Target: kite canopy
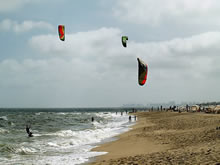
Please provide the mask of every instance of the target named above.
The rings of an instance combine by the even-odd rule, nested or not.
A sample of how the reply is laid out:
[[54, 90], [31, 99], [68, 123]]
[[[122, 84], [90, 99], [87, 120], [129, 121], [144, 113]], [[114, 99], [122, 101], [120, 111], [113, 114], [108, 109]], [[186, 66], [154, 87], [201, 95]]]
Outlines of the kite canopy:
[[142, 60], [141, 60], [138, 58], [137, 57], [138, 63], [138, 79], [139, 85], [143, 86], [145, 83], [147, 79], [148, 69], [147, 63], [146, 65]]
[[59, 25], [58, 27], [58, 31], [60, 40], [64, 41], [65, 39], [65, 26], [63, 25]]
[[126, 36], [122, 36], [122, 45], [125, 47], [127, 47], [127, 43], [128, 37]]

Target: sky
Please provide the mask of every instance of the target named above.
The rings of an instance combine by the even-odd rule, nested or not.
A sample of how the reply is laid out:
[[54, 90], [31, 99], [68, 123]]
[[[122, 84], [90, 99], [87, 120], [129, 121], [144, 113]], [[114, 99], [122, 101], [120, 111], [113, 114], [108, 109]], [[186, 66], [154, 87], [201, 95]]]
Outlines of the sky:
[[[154, 103], [165, 103], [173, 101], [177, 103], [188, 102], [197, 102], [220, 101], [220, 23], [219, 19], [220, 13], [220, 1], [214, 0], [205, 1], [197, 0], [154, 0], [48, 0], [0, 0], [0, 92], [0, 107], [110, 107], [118, 107], [130, 104], [139, 104], [146, 105]], [[138, 69], [137, 58], [141, 59], [148, 64], [148, 79], [144, 86], [138, 86]], [[59, 40], [57, 26], [65, 24], [65, 42]], [[121, 40], [122, 35], [128, 36], [127, 48], [122, 47]]]

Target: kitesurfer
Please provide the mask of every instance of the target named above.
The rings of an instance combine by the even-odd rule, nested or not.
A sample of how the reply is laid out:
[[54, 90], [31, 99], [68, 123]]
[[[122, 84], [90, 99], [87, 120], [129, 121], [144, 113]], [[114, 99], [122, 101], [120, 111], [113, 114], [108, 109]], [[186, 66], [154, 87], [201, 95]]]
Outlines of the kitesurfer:
[[26, 127], [26, 131], [29, 137], [33, 137], [33, 135], [31, 131], [30, 133], [30, 128], [27, 124]]
[[26, 125], [26, 131], [28, 135], [30, 133], [30, 129], [28, 125]]

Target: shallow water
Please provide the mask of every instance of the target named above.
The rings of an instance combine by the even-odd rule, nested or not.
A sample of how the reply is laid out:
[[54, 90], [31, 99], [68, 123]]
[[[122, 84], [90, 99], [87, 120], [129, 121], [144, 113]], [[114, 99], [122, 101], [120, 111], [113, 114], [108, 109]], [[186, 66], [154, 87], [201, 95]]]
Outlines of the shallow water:
[[[40, 109], [12, 110], [0, 110], [0, 164], [9, 165], [15, 164], [18, 165], [27, 165], [31, 164], [42, 165], [48, 164], [49, 165], [71, 165], [83, 163], [87, 161], [92, 157], [104, 154], [100, 152], [91, 152], [90, 150], [100, 143], [119, 134], [128, 130], [132, 122], [128, 122], [128, 114], [121, 115], [119, 112], [116, 116], [115, 110], [110, 110], [102, 109], [92, 109], [94, 110], [89, 109], [69, 110], [65, 109], [53, 110], [48, 109], [44, 110]], [[31, 130], [33, 133], [34, 137], [28, 137], [25, 128], [27, 124], [31, 126]], [[91, 122], [91, 117], [94, 117], [95, 121]]]

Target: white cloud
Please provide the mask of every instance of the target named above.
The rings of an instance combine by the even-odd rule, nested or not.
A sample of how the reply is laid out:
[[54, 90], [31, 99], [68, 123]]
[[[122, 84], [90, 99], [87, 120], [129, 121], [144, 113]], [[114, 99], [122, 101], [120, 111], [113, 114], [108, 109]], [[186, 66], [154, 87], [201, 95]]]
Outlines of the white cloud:
[[121, 32], [117, 29], [108, 29], [104, 28], [96, 31], [91, 31], [89, 32], [72, 34], [66, 37], [68, 42], [60, 42], [57, 36], [35, 36], [30, 41], [31, 46], [45, 54], [57, 57], [58, 56], [67, 56], [80, 61], [84, 61], [89, 64], [96, 66], [95, 72], [101, 77], [100, 75], [107, 75], [111, 76], [116, 75], [120, 77], [128, 77], [132, 75], [135, 81], [137, 64], [136, 57], [142, 58], [149, 66], [149, 83], [156, 83], [156, 81], [166, 81], [169, 85], [168, 81], [173, 81], [177, 79], [181, 81], [206, 81], [206, 79], [217, 79], [216, 74], [220, 68], [214, 63], [220, 60], [218, 55], [220, 50], [219, 46], [220, 40], [220, 32], [209, 32], [186, 38], [178, 38], [167, 41], [155, 42], [138, 43], [128, 40], [128, 46], [126, 49], [122, 47], [120, 42]]
[[118, 70], [119, 68], [128, 72], [136, 67], [136, 57], [143, 58], [148, 63], [151, 68], [160, 72], [170, 72], [170, 75], [175, 72], [177, 77], [189, 75], [193, 77], [197, 76], [203, 78], [207, 76], [203, 73], [208, 73], [213, 70], [211, 68], [213, 62], [218, 59], [218, 53], [220, 50], [219, 46], [220, 40], [220, 32], [209, 32], [186, 38], [178, 38], [167, 41], [155, 42], [138, 43], [128, 40], [128, 48], [123, 48], [121, 44], [121, 31], [118, 29], [108, 28], [101, 28], [101, 29], [94, 31], [76, 33], [67, 35], [65, 42], [60, 41], [56, 35], [48, 35], [34, 36], [29, 42], [31, 46], [42, 53], [53, 56], [67, 56], [71, 58], [95, 64], [100, 72], [104, 72], [112, 67], [111, 71]]
[[122, 20], [133, 23], [142, 24], [146, 24], [151, 26], [154, 25], [158, 25], [165, 22], [169, 22], [184, 23], [188, 23], [196, 25], [204, 24], [208, 24], [210, 23], [219, 25], [218, 21], [219, 17], [219, 12], [220, 2], [216, 0], [205, 1], [197, 0], [165, 0], [167, 1], [161, 0], [129, 0], [123, 1], [125, 0], [120, 0], [116, 2], [116, 6], [114, 9], [114, 13], [116, 17]]
[[[197, 35], [186, 38], [181, 38], [160, 42], [151, 42], [139, 43], [129, 40], [127, 49], [121, 45], [121, 30], [114, 28], [103, 28], [96, 30], [65, 35], [67, 40], [63, 42], [59, 40], [58, 35], [42, 35], [32, 37], [29, 42], [30, 46], [38, 53], [48, 55], [42, 60], [25, 59], [20, 61], [10, 59], [0, 62], [0, 91], [13, 91], [9, 98], [10, 102], [16, 102], [18, 99], [20, 104], [24, 105], [51, 106], [118, 106], [128, 103], [139, 103], [146, 104], [150, 102], [166, 102], [171, 100], [180, 101], [197, 101], [203, 99], [207, 100], [220, 98], [219, 94], [215, 92], [220, 90], [217, 84], [220, 83], [219, 75], [220, 66], [218, 62], [220, 58], [218, 54], [220, 50], [218, 46], [220, 38], [220, 32], [211, 32]], [[137, 62], [136, 57], [139, 57], [148, 63], [149, 69], [147, 84], [143, 87], [138, 86], [137, 79]], [[4, 101], [6, 98], [0, 96]], [[22, 93], [22, 97], [18, 96]]]
[[154, 74], [152, 78], [158, 75], [160, 79], [166, 78], [171, 79], [177, 79], [184, 80], [187, 76], [192, 81], [200, 79], [200, 80], [204, 80], [208, 78], [216, 78], [213, 74], [213, 69], [216, 71], [220, 69], [220, 66], [218, 69], [213, 67], [214, 63], [220, 60], [219, 54], [220, 48], [219, 49], [220, 37], [220, 32], [208, 32], [202, 34], [196, 35], [186, 38], [182, 38], [174, 39], [167, 41], [158, 42], [142, 43], [134, 43], [132, 52], [141, 57], [145, 59], [149, 64], [151, 70], [152, 69], [151, 75]]
[[42, 21], [37, 22], [29, 21], [25, 21], [21, 24], [16, 24], [14, 28], [15, 33], [16, 32], [20, 32], [29, 31], [36, 28], [37, 29], [45, 29], [52, 30], [54, 29], [52, 25], [46, 22]]
[[35, 4], [42, 3], [48, 0], [0, 0], [0, 13], [5, 13], [18, 11], [16, 10], [21, 9], [30, 4]]
[[64, 42], [60, 41], [59, 38], [58, 34], [54, 35], [46, 35], [34, 36], [29, 42], [31, 46], [37, 50], [39, 50], [43, 53], [49, 54], [51, 55], [70, 56], [74, 58], [78, 58], [86, 60], [91, 61], [99, 60], [107, 57], [110, 58], [113, 56], [117, 56], [122, 50], [120, 36], [121, 31], [119, 29], [113, 28], [102, 28], [97, 30], [85, 32], [81, 32], [72, 34], [66, 34]]
[[8, 31], [12, 29], [14, 22], [9, 19], [4, 19], [4, 20], [0, 22], [0, 30], [3, 30]]
[[[107, 74], [97, 73], [97, 66], [87, 62], [76, 60], [64, 60], [60, 58], [51, 58], [53, 59], [41, 60], [26, 59], [22, 61], [12, 60], [5, 60], [0, 63], [0, 75], [1, 77], [0, 88], [2, 92], [0, 95], [1, 100], [0, 104], [1, 106], [7, 104], [14, 107], [19, 106], [31, 107], [35, 106], [40, 107], [55, 107], [90, 106], [104, 106], [119, 105], [121, 104], [111, 97], [121, 88], [123, 90], [123, 84], [117, 85], [113, 88], [112, 88], [114, 84], [118, 84], [120, 78], [116, 77], [112, 79], [112, 74], [110, 70], [108, 70]], [[4, 97], [1, 95], [5, 93]]]
[[[17, 46], [13, 47], [13, 51], [8, 52], [9, 48], [3, 49], [2, 57], [0, 63], [0, 75], [1, 79], [0, 84], [0, 106], [4, 103], [10, 105], [16, 102], [21, 105], [54, 106], [97, 106], [102, 105], [104, 106], [121, 105], [125, 103], [141, 103], [176, 100], [186, 101], [197, 100], [201, 98], [209, 100], [209, 98], [220, 99], [219, 93], [215, 92], [220, 90], [219, 84], [220, 80], [219, 74], [220, 66], [218, 63], [220, 60], [219, 52], [220, 32], [211, 26], [218, 26], [220, 1], [214, 0], [207, 1], [191, 0], [148, 0], [117, 0], [114, 12], [118, 19], [133, 24], [126, 24], [126, 32], [129, 38], [128, 43], [128, 47], [124, 48], [121, 43], [122, 30], [117, 28], [101, 28], [96, 30], [74, 33], [69, 33], [70, 29], [74, 30], [81, 26], [80, 22], [72, 22], [78, 26], [71, 28], [69, 24], [66, 30], [66, 40], [63, 42], [59, 40], [57, 28], [47, 22], [26, 20], [20, 22], [9, 19], [0, 20], [0, 27], [1, 31], [12, 31], [16, 33], [20, 33], [33, 30], [50, 30], [54, 32], [47, 35], [40, 35], [32, 36], [28, 43], [32, 49], [27, 48], [26, 43], [22, 43]], [[139, 87], [137, 80], [137, 57], [139, 57], [149, 65], [149, 75], [146, 86]], [[18, 0], [12, 1], [0, 0], [0, 12], [14, 11], [36, 1], [45, 2], [41, 0], [26, 1]], [[136, 40], [151, 40], [151, 42], [139, 42], [133, 41], [134, 36]], [[89, 24], [84, 28], [95, 27], [100, 25]], [[6, 59], [10, 52], [10, 57], [18, 58], [20, 60], [10, 59]], [[21, 57], [27, 57], [27, 52], [31, 52], [28, 60]], [[14, 56], [11, 54], [18, 50]], [[52, 20], [47, 15], [45, 18]], [[119, 26], [124, 26], [121, 22]], [[148, 27], [153, 25], [158, 27]], [[212, 28], [202, 28], [208, 26]], [[195, 27], [193, 31], [190, 27]], [[117, 23], [113, 26], [117, 27]], [[35, 56], [39, 53], [39, 57]]]
[[34, 29], [43, 29], [52, 30], [50, 31], [54, 30], [54, 29], [53, 25], [50, 24], [46, 22], [42, 21], [24, 21], [21, 23], [16, 22], [18, 21], [14, 21], [9, 19], [5, 19], [0, 22], [0, 29], [7, 31], [11, 31], [11, 30], [17, 33], [25, 32], [30, 31]]
[[26, 4], [30, 3], [32, 1], [28, 0], [0, 0], [0, 12], [10, 12], [22, 7]]

